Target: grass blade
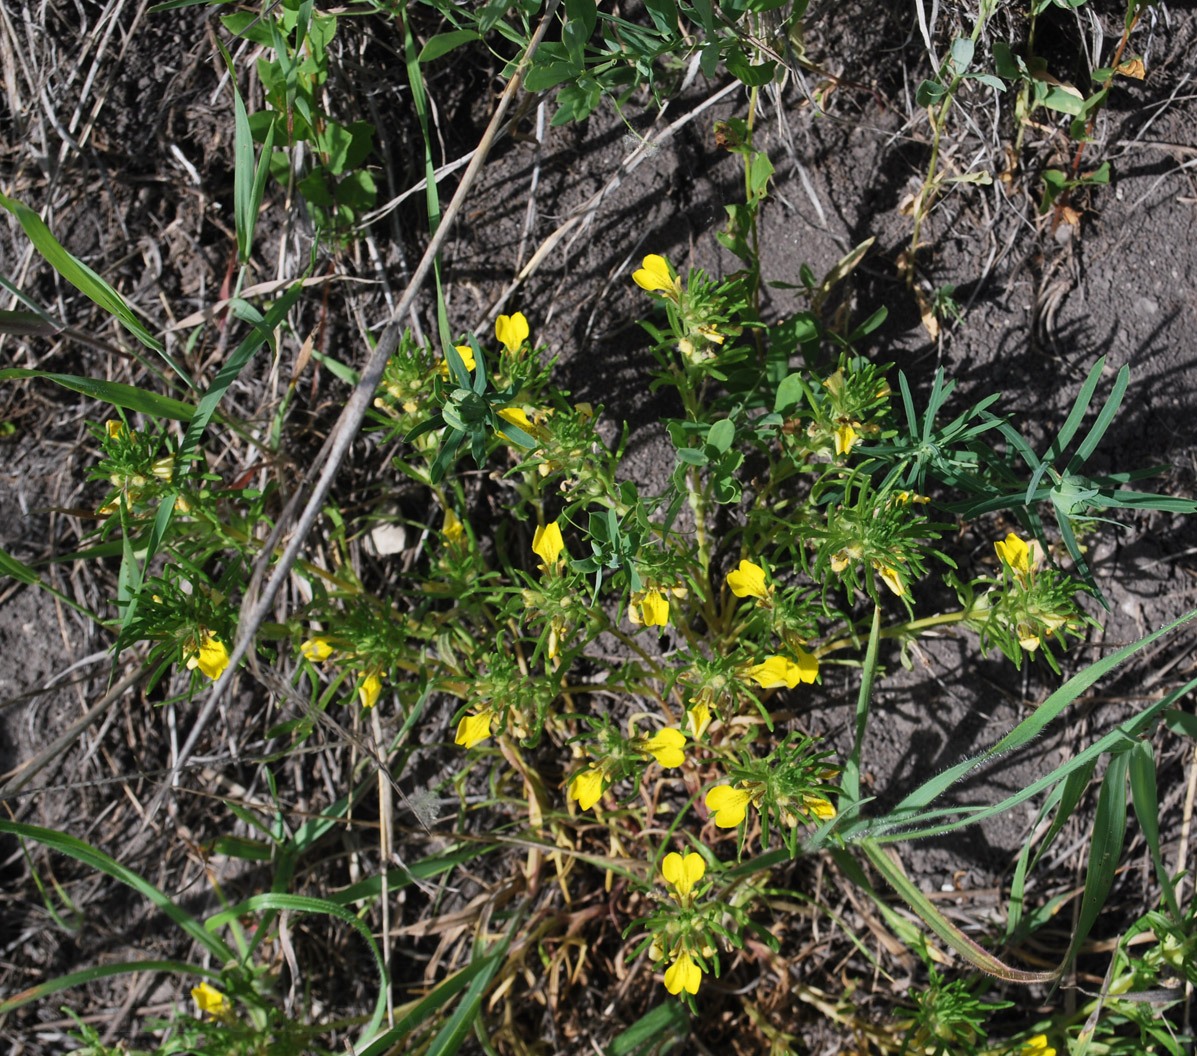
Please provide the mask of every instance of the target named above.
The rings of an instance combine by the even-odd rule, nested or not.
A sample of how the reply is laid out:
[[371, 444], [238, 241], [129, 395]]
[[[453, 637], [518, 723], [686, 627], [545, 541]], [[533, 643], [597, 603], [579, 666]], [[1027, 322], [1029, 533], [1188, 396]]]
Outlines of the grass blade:
[[56, 993], [112, 976], [142, 972], [167, 972], [178, 975], [197, 975], [219, 981], [220, 973], [183, 962], [168, 960], [142, 960], [111, 963], [96, 966], [51, 979], [0, 1001], [0, 1016]]
[[33, 378], [48, 380], [67, 389], [102, 402], [153, 417], [184, 421], [189, 421], [195, 413], [194, 405], [126, 384], [80, 376], [56, 373], [24, 368], [0, 368], [0, 381]]
[[169, 898], [164, 892], [136, 873], [97, 848], [66, 833], [18, 822], [0, 819], [0, 832], [35, 842], [73, 858], [92, 869], [105, 874], [128, 886], [160, 910], [222, 963], [235, 959], [233, 951], [221, 940], [207, 931], [199, 921]]

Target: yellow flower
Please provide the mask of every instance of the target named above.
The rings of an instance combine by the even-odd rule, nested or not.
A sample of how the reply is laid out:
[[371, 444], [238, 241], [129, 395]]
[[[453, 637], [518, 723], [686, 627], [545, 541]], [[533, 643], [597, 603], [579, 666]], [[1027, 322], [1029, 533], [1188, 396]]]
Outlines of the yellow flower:
[[629, 615], [632, 623], [647, 626], [666, 626], [669, 619], [669, 602], [657, 588], [653, 587], [632, 595]]
[[663, 292], [675, 298], [680, 294], [681, 288], [680, 280], [672, 275], [668, 264], [664, 257], [656, 254], [651, 254], [643, 258], [641, 268], [633, 272], [633, 281], [643, 289], [649, 292]]
[[762, 567], [748, 560], [741, 560], [737, 569], [728, 573], [726, 578], [728, 586], [736, 597], [746, 597], [750, 596], [762, 599], [767, 599], [769, 595], [765, 582], [765, 573]]
[[231, 1006], [226, 996], [205, 980], [191, 990], [191, 995], [201, 1013], [216, 1018], [222, 1018], [229, 1013]]
[[543, 563], [541, 567], [543, 571], [557, 567], [560, 556], [564, 549], [564, 544], [558, 521], [554, 521], [544, 525], [538, 526], [535, 531], [532, 546], [533, 552], [542, 559]]
[[513, 406], [498, 409], [497, 414], [506, 421], [523, 429], [531, 435], [535, 431], [535, 426], [522, 407]]
[[1030, 1038], [1022, 1047], [1020, 1056], [1056, 1056], [1056, 1049], [1049, 1044], [1046, 1034], [1039, 1034]]
[[815, 816], [818, 820], [823, 821], [829, 820], [835, 817], [837, 813], [835, 808], [830, 801], [821, 796], [805, 793], [802, 797], [806, 811]]
[[661, 866], [661, 873], [666, 882], [673, 886], [680, 901], [688, 901], [694, 886], [704, 876], [706, 869], [706, 863], [703, 857], [686, 849], [683, 856], [673, 851], [665, 857]]
[[811, 654], [800, 651], [797, 663], [784, 656], [776, 655], [768, 657], [762, 662], [749, 667], [745, 672], [747, 676], [766, 689], [785, 687], [792, 689], [800, 682], [809, 684], [814, 682], [818, 673], [818, 660]]
[[382, 676], [376, 672], [358, 674], [362, 677], [362, 681], [358, 688], [358, 692], [363, 708], [371, 708], [375, 706], [381, 693], [382, 683]]
[[109, 439], [115, 439], [119, 437], [124, 433], [126, 428], [124, 423], [119, 420], [107, 420], [105, 424], [107, 435]]
[[475, 715], [464, 716], [460, 721], [456, 732], [455, 743], [465, 748], [469, 749], [491, 736], [491, 724], [494, 713], [492, 709], [487, 708]]
[[496, 321], [495, 331], [497, 340], [506, 347], [508, 352], [514, 355], [529, 336], [530, 332], [529, 325], [523, 313], [517, 311], [512, 316], [500, 315]]
[[212, 681], [218, 680], [228, 666], [229, 654], [224, 644], [215, 636], [205, 630], [201, 636], [197, 650], [189, 655], [186, 661], [187, 670], [193, 670], [197, 668]]
[[698, 739], [706, 731], [712, 720], [712, 715], [709, 707], [706, 702], [700, 700], [691, 707], [687, 713], [687, 717], [692, 737]]
[[463, 537], [464, 533], [464, 528], [461, 521], [452, 509], [446, 508], [444, 512], [443, 534], [450, 543], [455, 544], [459, 543]]
[[674, 768], [682, 765], [684, 758], [682, 747], [685, 743], [685, 735], [679, 730], [671, 728], [664, 728], [643, 742], [643, 750], [651, 754], [663, 768]]
[[1029, 574], [1035, 568], [1037, 553], [1037, 544], [1033, 543], [1029, 545], [1014, 532], [1010, 532], [1004, 541], [995, 542], [995, 549], [1000, 560], [1018, 576], [1023, 577]]
[[570, 799], [576, 800], [582, 810], [587, 810], [593, 807], [602, 796], [605, 785], [605, 775], [600, 769], [591, 766], [577, 774], [571, 781], [568, 794]]
[[873, 566], [874, 570], [892, 593], [899, 597], [905, 596], [906, 590], [898, 571], [893, 568], [874, 561]]
[[709, 341], [719, 345], [723, 345], [725, 341], [725, 336], [718, 331], [714, 326], [709, 325], [703, 325], [698, 328], [698, 332]]
[[715, 824], [721, 828], [735, 828], [745, 819], [748, 804], [752, 798], [751, 792], [728, 785], [718, 785], [709, 790], [705, 798], [706, 807], [715, 814]]
[[666, 988], [670, 994], [677, 995], [683, 990], [692, 995], [697, 994], [701, 982], [702, 972], [698, 965], [693, 961], [688, 951], [682, 951], [665, 973], [664, 980]]
[[845, 423], [838, 426], [834, 433], [835, 454], [838, 456], [846, 454], [851, 450], [858, 438], [858, 434], [851, 424]]
[[[476, 367], [476, 361], [474, 356], [472, 347], [467, 344], [453, 346], [462, 360], [465, 367], [468, 371], [473, 372]], [[451, 374], [447, 359], [442, 359], [438, 366], [439, 372], [442, 378], [448, 380]]]
[[317, 636], [304, 641], [300, 647], [301, 653], [306, 660], [315, 663], [326, 661], [334, 650], [332, 645], [326, 637]]

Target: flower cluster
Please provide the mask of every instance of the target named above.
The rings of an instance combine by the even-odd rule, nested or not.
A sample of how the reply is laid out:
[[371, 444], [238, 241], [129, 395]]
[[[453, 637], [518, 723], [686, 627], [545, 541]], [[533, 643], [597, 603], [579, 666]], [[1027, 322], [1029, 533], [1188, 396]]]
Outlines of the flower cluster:
[[1074, 580], [1055, 569], [1045, 565], [1042, 549], [1036, 540], [1028, 542], [1011, 532], [993, 545], [1002, 569], [1001, 580], [979, 581], [987, 588], [971, 606], [970, 620], [979, 630], [983, 650], [994, 645], [1018, 666], [1024, 655], [1042, 655], [1054, 670], [1058, 669], [1051, 646], [1066, 634], [1078, 636], [1093, 622], [1078, 606], [1077, 595], [1081, 588]]
[[[301, 656], [313, 664], [326, 662], [339, 653], [347, 660], [351, 662], [356, 658], [352, 648], [340, 650], [331, 638], [321, 635], [316, 635], [305, 640], [300, 647]], [[376, 705], [380, 696], [385, 675], [382, 670], [375, 667], [357, 671], [357, 693], [363, 708], [371, 708]]]
[[838, 772], [827, 764], [829, 752], [817, 750], [813, 738], [792, 732], [766, 756], [759, 759], [743, 754], [739, 763], [729, 769], [728, 780], [709, 789], [705, 797], [705, 804], [718, 828], [743, 827], [741, 843], [747, 838], [748, 807], [753, 806], [761, 815], [761, 847], [767, 846], [770, 824], [780, 829], [791, 854], [797, 854], [797, 831], [801, 823], [823, 824], [837, 817], [830, 797], [836, 790], [830, 783]]

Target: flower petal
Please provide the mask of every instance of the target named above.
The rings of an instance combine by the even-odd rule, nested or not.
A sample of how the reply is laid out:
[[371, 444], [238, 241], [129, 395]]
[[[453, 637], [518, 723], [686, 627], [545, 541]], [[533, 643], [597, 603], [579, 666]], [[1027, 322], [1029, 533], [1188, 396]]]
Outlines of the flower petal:
[[445, 508], [444, 513], [443, 534], [450, 543], [456, 544], [463, 538], [464, 532], [464, 527], [460, 519], [453, 510], [449, 508]]
[[300, 649], [302, 656], [310, 662], [317, 663], [327, 660], [334, 650], [328, 639], [322, 636], [318, 636], [307, 639], [301, 644]]
[[669, 616], [669, 602], [657, 588], [650, 588], [632, 597], [632, 609], [631, 614], [632, 622], [648, 626], [664, 626], [668, 624]]
[[831, 802], [824, 797], [812, 794], [804, 794], [802, 798], [806, 811], [822, 822], [836, 817], [837, 812]]
[[849, 453], [859, 437], [856, 431], [850, 424], [845, 423], [837, 427], [834, 434], [835, 454], [839, 456]]
[[665, 728], [660, 730], [644, 743], [644, 749], [651, 754], [663, 768], [674, 768], [682, 765], [684, 761], [684, 755], [682, 748], [686, 739], [684, 734], [679, 730], [671, 728]]
[[577, 774], [571, 781], [569, 789], [569, 798], [576, 800], [582, 810], [587, 810], [593, 807], [602, 796], [605, 785], [605, 776], [602, 771], [592, 766]]
[[702, 855], [687, 850], [682, 854], [672, 852], [666, 856], [662, 863], [661, 870], [663, 878], [674, 887], [680, 899], [688, 899], [695, 885], [705, 875], [706, 863]]
[[718, 785], [709, 790], [704, 800], [707, 808], [715, 814], [715, 824], [721, 828], [735, 828], [745, 819], [748, 804], [752, 797], [750, 791], [734, 788], [729, 785]]
[[1000, 560], [1016, 574], [1024, 575], [1030, 572], [1033, 566], [1031, 548], [1015, 532], [1010, 532], [1004, 541], [995, 542], [995, 549]]
[[478, 714], [464, 716], [460, 721], [456, 732], [455, 743], [469, 750], [491, 736], [491, 724], [494, 712], [490, 709], [485, 709]]
[[901, 597], [906, 594], [906, 588], [897, 570], [889, 566], [873, 561], [873, 569], [882, 580], [890, 591], [896, 596]]
[[817, 660], [809, 654], [804, 654], [803, 663], [795, 663], [786, 657], [777, 655], [768, 657], [763, 661], [748, 668], [745, 673], [750, 678], [766, 689], [785, 687], [793, 689], [799, 682], [813, 682], [818, 670]]
[[668, 264], [664, 257], [657, 254], [651, 254], [643, 258], [642, 267], [634, 272], [632, 276], [634, 282], [643, 289], [649, 292], [664, 292], [676, 295], [680, 290], [680, 281], [671, 274]]
[[683, 990], [692, 995], [697, 994], [702, 976], [702, 971], [692, 959], [688, 951], [683, 951], [666, 971], [664, 977], [665, 986], [670, 994], [677, 995]]
[[229, 660], [228, 650], [219, 638], [207, 632], [203, 632], [197, 651], [189, 656], [186, 661], [187, 670], [193, 670], [197, 668], [212, 681], [218, 680], [228, 666]]
[[205, 980], [191, 990], [191, 996], [202, 1014], [214, 1017], [221, 1016], [227, 1013], [230, 1008], [230, 1004], [226, 996]]
[[496, 321], [496, 337], [509, 353], [515, 354], [529, 336], [530, 332], [529, 325], [523, 313], [517, 311], [512, 316], [500, 315]]
[[687, 711], [687, 717], [692, 737], [696, 739], [700, 738], [709, 726], [712, 720], [712, 714], [708, 705], [702, 701], [698, 701]]
[[545, 525], [538, 526], [534, 534], [532, 545], [532, 551], [544, 561], [542, 569], [556, 568], [561, 553], [564, 549], [563, 538], [557, 520]]
[[358, 688], [359, 697], [363, 708], [371, 708], [375, 706], [380, 696], [382, 685], [382, 676], [374, 672], [359, 676], [363, 678]]
[[746, 559], [740, 561], [738, 568], [727, 574], [727, 583], [734, 595], [741, 598], [751, 596], [761, 599], [767, 599], [768, 593], [765, 581], [764, 568]]

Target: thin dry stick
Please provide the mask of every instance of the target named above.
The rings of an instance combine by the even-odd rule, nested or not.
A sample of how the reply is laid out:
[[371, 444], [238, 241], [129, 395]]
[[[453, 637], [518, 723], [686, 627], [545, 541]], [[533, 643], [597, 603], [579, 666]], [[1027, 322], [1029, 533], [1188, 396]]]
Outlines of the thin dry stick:
[[245, 657], [261, 624], [271, 612], [272, 606], [318, 516], [338, 470], [360, 428], [390, 356], [399, 343], [401, 319], [413, 303], [430, 269], [485, 161], [506, 112], [519, 89], [525, 73], [556, 12], [559, 0], [550, 1], [517, 69], [505, 89], [459, 185], [376, 346], [367, 361], [359, 381], [329, 437], [305, 477], [304, 486], [315, 472], [321, 472], [295, 525], [293, 534], [256, 601], [255, 588], [273, 557], [275, 545], [305, 494], [302, 485], [285, 507], [257, 563], [241, 610], [237, 636], [225, 671], [213, 687], [171, 769], [170, 777], [148, 808], [142, 830], [153, 819], [234, 678], [240, 660]]

